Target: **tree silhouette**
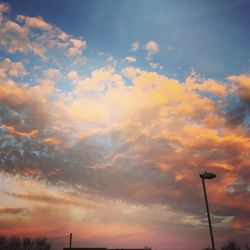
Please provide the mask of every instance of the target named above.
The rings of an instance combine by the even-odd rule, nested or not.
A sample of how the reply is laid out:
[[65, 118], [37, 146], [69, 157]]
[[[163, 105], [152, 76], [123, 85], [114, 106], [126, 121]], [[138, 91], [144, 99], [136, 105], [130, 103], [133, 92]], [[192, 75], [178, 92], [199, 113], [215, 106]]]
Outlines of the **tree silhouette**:
[[33, 239], [29, 237], [22, 238], [15, 236], [7, 237], [3, 235], [0, 235], [0, 250], [50, 250], [51, 248], [51, 244], [48, 240], [48, 239], [44, 237], [40, 237]]
[[239, 244], [234, 240], [231, 240], [229, 241], [222, 246], [221, 250], [241, 250], [241, 248]]
[[52, 245], [48, 242], [47, 238], [38, 238], [36, 239], [35, 240], [35, 249], [38, 250], [50, 250], [51, 246]]
[[9, 249], [12, 250], [20, 250], [22, 248], [22, 244], [20, 238], [16, 236], [11, 236], [9, 240], [9, 244], [7, 245], [9, 245]]
[[250, 250], [250, 247], [247, 243], [245, 246], [245, 250]]
[[[221, 248], [221, 250], [250, 250], [250, 246], [247, 244], [244, 245], [244, 248], [241, 248], [240, 244], [236, 241], [234, 240], [229, 240], [228, 242], [224, 243], [224, 244]], [[212, 250], [212, 248], [206, 247], [208, 248], [204, 248], [201, 250]]]
[[4, 249], [8, 249], [8, 241], [6, 237], [2, 235], [0, 235], [0, 248], [1, 250]]
[[22, 242], [23, 248], [23, 249], [28, 250], [33, 250], [33, 243], [31, 239], [32, 238], [25, 237], [27, 238], [23, 238], [23, 244]]

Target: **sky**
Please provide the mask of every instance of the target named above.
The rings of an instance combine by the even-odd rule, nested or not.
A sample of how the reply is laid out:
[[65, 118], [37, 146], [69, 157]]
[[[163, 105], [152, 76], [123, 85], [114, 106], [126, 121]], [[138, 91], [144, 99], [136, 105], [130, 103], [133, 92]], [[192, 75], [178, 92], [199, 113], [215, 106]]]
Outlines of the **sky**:
[[199, 174], [205, 171], [216, 173], [217, 177], [206, 182], [216, 247], [228, 239], [235, 239], [242, 243], [247, 243], [250, 227], [250, 60], [250, 1], [214, 0], [163, 1], [99, 0], [24, 1], [13, 0], [0, 3], [0, 234], [34, 236], [45, 235], [52, 241], [54, 250], [68, 245], [69, 234], [73, 232], [73, 246], [121, 248], [149, 247], [160, 250], [200, 249], [210, 245], [210, 240], [201, 180]]

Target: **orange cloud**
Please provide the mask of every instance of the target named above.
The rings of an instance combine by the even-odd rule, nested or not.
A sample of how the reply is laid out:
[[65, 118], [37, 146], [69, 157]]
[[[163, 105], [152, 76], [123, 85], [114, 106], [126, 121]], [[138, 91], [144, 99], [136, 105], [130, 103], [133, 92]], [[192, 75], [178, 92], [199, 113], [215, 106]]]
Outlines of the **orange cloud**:
[[47, 137], [49, 138], [45, 138], [44, 141], [45, 142], [49, 144], [58, 145], [62, 144], [61, 143], [60, 140], [57, 139], [52, 137]]
[[248, 75], [241, 75], [237, 76], [231, 76], [227, 78], [228, 80], [233, 81], [236, 85], [238, 89], [239, 94], [242, 98], [244, 100], [249, 101], [250, 99], [250, 76]]
[[222, 83], [218, 83], [214, 80], [212, 79], [207, 79], [209, 80], [205, 80], [201, 83], [196, 83], [192, 85], [192, 88], [198, 90], [202, 92], [207, 92], [216, 95], [224, 97], [228, 92], [226, 88]]
[[16, 131], [14, 127], [3, 125], [1, 125], [0, 128], [4, 128], [7, 129], [9, 134], [12, 135], [22, 137], [34, 136], [33, 137], [37, 135], [38, 134], [38, 130], [33, 130], [30, 132], [22, 132]]
[[14, 214], [19, 214], [27, 211], [27, 210], [23, 208], [11, 207], [0, 207], [0, 213], [3, 214], [12, 214], [16, 215]]
[[221, 162], [214, 162], [216, 163], [211, 163], [210, 166], [217, 168], [222, 168], [228, 170], [232, 170], [236, 167], [229, 164]]
[[250, 218], [242, 216], [240, 217], [238, 217], [233, 220], [233, 224], [232, 225], [233, 229], [238, 230], [247, 230], [245, 229], [248, 225], [249, 228], [250, 222]]

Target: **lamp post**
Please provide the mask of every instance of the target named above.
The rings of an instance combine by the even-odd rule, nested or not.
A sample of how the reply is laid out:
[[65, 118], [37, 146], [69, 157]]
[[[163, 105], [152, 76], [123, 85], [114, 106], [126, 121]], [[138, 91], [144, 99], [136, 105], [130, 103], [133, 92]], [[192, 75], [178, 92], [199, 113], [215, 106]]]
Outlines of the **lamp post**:
[[211, 241], [212, 245], [212, 249], [215, 250], [215, 245], [213, 236], [212, 227], [210, 216], [209, 208], [208, 203], [206, 188], [205, 183], [205, 179], [214, 179], [216, 176], [216, 174], [210, 173], [205, 171], [203, 174], [200, 174], [200, 178], [202, 179], [203, 188], [205, 200], [206, 207], [208, 220], [210, 233]]
[[72, 242], [72, 233], [70, 233], [70, 240], [69, 247], [71, 250]]

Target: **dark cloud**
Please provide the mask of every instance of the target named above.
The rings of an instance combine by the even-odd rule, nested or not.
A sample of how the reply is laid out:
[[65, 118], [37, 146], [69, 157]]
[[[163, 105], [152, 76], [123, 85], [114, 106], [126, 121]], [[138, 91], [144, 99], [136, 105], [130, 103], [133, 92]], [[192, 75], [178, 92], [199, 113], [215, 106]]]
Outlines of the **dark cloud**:
[[226, 113], [226, 117], [229, 125], [234, 126], [242, 125], [244, 121], [245, 118], [249, 116], [248, 110], [247, 106], [243, 103], [242, 103], [238, 105], [240, 106], [233, 106], [233, 108]]
[[[250, 76], [248, 75], [242, 75], [238, 76], [232, 76], [227, 79], [231, 80], [234, 83], [236, 87], [236, 91], [233, 96], [228, 97], [228, 103], [226, 115], [227, 120], [229, 125], [235, 126], [242, 125], [249, 119], [250, 115], [250, 89], [249, 85], [250, 81]], [[249, 121], [248, 123], [247, 121], [245, 125], [249, 125]]]
[[[86, 191], [104, 197], [111, 199], [121, 199], [130, 203], [149, 205], [154, 204], [167, 204], [176, 211], [188, 214], [197, 215], [204, 213], [204, 203], [201, 182], [199, 178], [199, 174], [206, 166], [208, 160], [211, 156], [205, 151], [189, 151], [181, 155], [175, 151], [169, 142], [166, 141], [139, 137], [137, 143], [125, 144], [116, 140], [113, 143], [111, 136], [96, 135], [82, 139], [77, 143], [71, 147], [65, 150], [53, 145], [48, 145], [40, 141], [35, 138], [26, 140], [16, 139], [15, 145], [22, 143], [22, 152], [20, 149], [8, 146], [4, 147], [5, 154], [1, 160], [1, 169], [9, 173], [18, 174], [28, 178], [33, 178], [42, 179], [54, 185], [68, 185], [75, 188], [79, 191]], [[216, 207], [214, 214], [220, 216], [232, 216], [243, 213], [238, 207], [233, 209], [226, 206]], [[39, 196], [26, 196], [18, 195], [19, 198], [28, 199], [47, 202], [51, 200], [60, 204], [68, 201], [66, 201], [51, 197]], [[187, 155], [199, 153], [201, 159], [199, 163], [201, 165], [196, 169], [185, 160]], [[164, 170], [156, 163], [157, 159], [169, 164], [169, 168]], [[176, 174], [184, 174], [184, 178], [180, 180], [176, 181]], [[221, 169], [218, 173], [218, 179], [222, 177], [225, 170]], [[246, 191], [243, 195], [248, 195]], [[236, 193], [233, 197], [238, 197]], [[147, 140], [147, 144], [143, 143]], [[138, 147], [141, 143], [142, 147]]]
[[33, 130], [40, 130], [44, 129], [49, 125], [50, 115], [50, 107], [46, 104], [41, 103], [38, 101], [34, 101], [27, 103], [27, 105], [20, 107], [15, 108], [10, 106], [6, 103], [0, 101], [1, 105], [2, 105], [0, 113], [0, 120], [1, 118], [3, 124], [13, 127], [17, 132], [30, 132]]

